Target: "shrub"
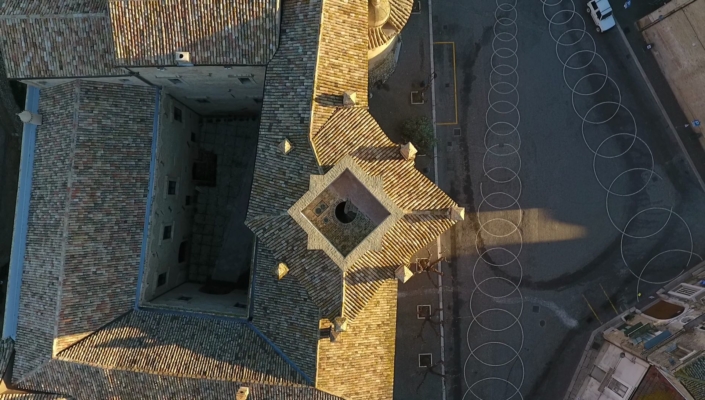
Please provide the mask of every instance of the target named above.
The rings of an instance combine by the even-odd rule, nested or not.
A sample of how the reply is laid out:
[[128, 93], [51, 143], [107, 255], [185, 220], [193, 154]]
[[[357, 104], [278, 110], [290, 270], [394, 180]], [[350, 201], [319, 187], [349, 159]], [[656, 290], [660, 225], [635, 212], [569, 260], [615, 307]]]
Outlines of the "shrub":
[[427, 153], [431, 151], [435, 142], [432, 122], [428, 117], [422, 116], [420, 117], [410, 118], [402, 123], [401, 136], [404, 142], [410, 142], [418, 149], [419, 153]]

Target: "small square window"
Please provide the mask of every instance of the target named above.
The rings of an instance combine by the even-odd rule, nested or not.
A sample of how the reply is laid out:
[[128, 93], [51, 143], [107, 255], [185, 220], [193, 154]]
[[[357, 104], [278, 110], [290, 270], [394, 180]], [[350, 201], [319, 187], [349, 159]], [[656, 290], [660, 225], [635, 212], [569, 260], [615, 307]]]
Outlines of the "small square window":
[[191, 204], [191, 197], [192, 196], [189, 195], [185, 196], [185, 204], [186, 206], [190, 206]]
[[174, 107], [173, 114], [173, 118], [175, 121], [182, 122], [182, 112], [180, 108]]
[[432, 365], [432, 354], [428, 353], [423, 353], [418, 355], [419, 368], [424, 368], [422, 367], [430, 368]]
[[196, 142], [196, 134], [195, 132], [191, 132], [191, 142]]
[[243, 85], [252, 85], [254, 84], [254, 80], [252, 78], [248, 77], [238, 77], [239, 82]]
[[169, 180], [168, 183], [167, 194], [170, 195], [176, 195], [177, 189], [177, 181], [173, 180]]
[[157, 283], [157, 287], [163, 286], [166, 283], [167, 279], [167, 273], [162, 273], [158, 275]]
[[177, 85], [181, 85], [183, 83], [180, 79], [174, 78], [170, 78], [168, 79], [172, 84]]
[[163, 231], [162, 239], [165, 240], [171, 239], [172, 237], [172, 226], [170, 225], [166, 225], [168, 226], [164, 226]]
[[185, 262], [187, 258], [188, 246], [188, 241], [182, 241], [180, 245], [178, 255], [178, 262], [181, 263]]

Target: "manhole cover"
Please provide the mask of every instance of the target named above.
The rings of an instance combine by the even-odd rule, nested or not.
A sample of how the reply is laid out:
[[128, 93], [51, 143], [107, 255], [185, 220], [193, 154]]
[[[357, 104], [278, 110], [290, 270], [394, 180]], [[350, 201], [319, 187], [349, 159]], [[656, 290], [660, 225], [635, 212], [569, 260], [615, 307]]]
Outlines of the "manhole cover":
[[417, 319], [423, 319], [431, 315], [431, 306], [429, 305], [417, 305]]
[[419, 367], [431, 367], [432, 365], [432, 356], [429, 352], [424, 354], [420, 354], [418, 355]]

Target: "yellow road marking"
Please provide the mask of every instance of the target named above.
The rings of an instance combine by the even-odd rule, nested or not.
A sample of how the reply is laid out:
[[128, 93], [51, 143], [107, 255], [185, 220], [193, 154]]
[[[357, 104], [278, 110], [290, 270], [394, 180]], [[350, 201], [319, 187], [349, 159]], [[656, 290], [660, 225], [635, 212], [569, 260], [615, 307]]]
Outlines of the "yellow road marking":
[[614, 304], [612, 302], [605, 290], [601, 284], [599, 284], [603, 292], [607, 298], [614, 311], [618, 316], [619, 314], [619, 313], [616, 308]]
[[436, 125], [458, 125], [458, 113], [457, 90], [456, 66], [456, 61], [455, 42], [434, 42], [434, 45], [443, 45], [452, 44], [453, 63], [454, 93], [455, 120], [454, 122], [449, 122], [437, 123]]
[[591, 305], [588, 300], [583, 293], [583, 298], [584, 298], [588, 306], [592, 312], [595, 317], [602, 326], [602, 322]]

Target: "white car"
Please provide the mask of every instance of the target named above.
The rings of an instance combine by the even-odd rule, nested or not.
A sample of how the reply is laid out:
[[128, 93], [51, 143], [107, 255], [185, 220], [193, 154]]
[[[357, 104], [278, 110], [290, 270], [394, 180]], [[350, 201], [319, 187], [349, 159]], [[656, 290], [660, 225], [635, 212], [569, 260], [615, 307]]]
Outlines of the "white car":
[[587, 5], [587, 11], [598, 28], [595, 29], [599, 32], [605, 32], [616, 25], [613, 15], [612, 9], [608, 1], [609, 0], [590, 0]]

